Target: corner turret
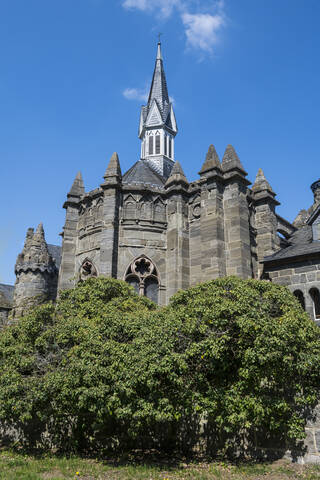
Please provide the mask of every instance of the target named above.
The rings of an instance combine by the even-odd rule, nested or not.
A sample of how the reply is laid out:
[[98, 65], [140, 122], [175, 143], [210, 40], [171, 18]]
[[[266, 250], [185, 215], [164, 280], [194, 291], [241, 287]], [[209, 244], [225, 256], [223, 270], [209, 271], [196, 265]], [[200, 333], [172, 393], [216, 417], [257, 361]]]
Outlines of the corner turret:
[[34, 228], [29, 228], [27, 232], [24, 247], [21, 253], [18, 255], [15, 267], [16, 280], [14, 292], [12, 318], [19, 318], [25, 311], [31, 307], [56, 298], [57, 288], [58, 270], [54, 261], [48, 249], [44, 233], [43, 225], [41, 222], [34, 233]]

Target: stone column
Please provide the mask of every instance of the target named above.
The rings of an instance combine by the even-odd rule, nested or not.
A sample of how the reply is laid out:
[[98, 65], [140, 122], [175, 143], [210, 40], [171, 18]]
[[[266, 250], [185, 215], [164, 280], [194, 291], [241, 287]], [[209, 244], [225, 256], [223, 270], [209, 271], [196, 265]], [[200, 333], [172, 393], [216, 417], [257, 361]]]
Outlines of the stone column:
[[246, 178], [246, 173], [233, 147], [228, 144], [222, 162], [222, 166], [224, 173], [225, 186], [223, 202], [224, 208], [224, 226], [226, 250], [226, 275], [236, 275], [244, 279], [253, 277], [251, 254], [250, 229], [250, 223], [248, 201], [248, 186], [250, 183]]
[[119, 159], [117, 153], [114, 153], [111, 158], [104, 176], [104, 182], [101, 186], [104, 192], [103, 215], [100, 251], [100, 274], [116, 278], [117, 276], [118, 251], [119, 241], [119, 213], [121, 193], [121, 179], [122, 179]]
[[201, 190], [201, 212], [200, 221], [201, 243], [201, 260], [202, 282], [206, 281], [226, 275], [225, 251], [224, 230], [223, 194], [224, 186], [224, 182], [222, 168], [214, 146], [210, 145], [205, 161], [200, 172]]
[[59, 275], [58, 290], [68, 289], [75, 286], [77, 273], [75, 268], [76, 266], [76, 253], [78, 238], [78, 225], [80, 201], [85, 192], [82, 176], [80, 172], [78, 172], [70, 191], [67, 195], [67, 200], [62, 207], [66, 209], [66, 219], [62, 235], [62, 253], [60, 270]]
[[256, 232], [257, 258], [258, 262], [257, 269], [257, 275], [260, 279], [263, 272], [263, 264], [262, 262], [265, 256], [273, 255], [280, 247], [280, 241], [277, 232], [277, 220], [275, 212], [275, 207], [280, 204], [275, 198], [276, 195], [265, 177], [262, 169], [259, 169], [256, 179], [252, 188], [252, 195], [255, 212], [254, 213], [254, 225]]
[[167, 286], [167, 303], [172, 295], [180, 289], [184, 289], [188, 288], [190, 284], [189, 277], [190, 273], [189, 262], [189, 246], [188, 223], [188, 216], [187, 197], [188, 183], [180, 164], [176, 162], [165, 185], [167, 192], [168, 205], [167, 209], [168, 215], [167, 238], [167, 276], [166, 280]]

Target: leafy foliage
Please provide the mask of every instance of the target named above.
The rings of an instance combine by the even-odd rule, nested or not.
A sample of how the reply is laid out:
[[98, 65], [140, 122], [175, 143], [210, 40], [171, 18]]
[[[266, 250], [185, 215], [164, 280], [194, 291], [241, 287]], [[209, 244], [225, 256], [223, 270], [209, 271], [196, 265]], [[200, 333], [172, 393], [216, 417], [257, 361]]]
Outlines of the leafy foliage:
[[63, 292], [56, 305], [48, 304], [36, 308], [13, 325], [3, 330], [0, 340], [0, 422], [8, 435], [31, 446], [53, 447], [66, 451], [89, 451], [154, 447], [162, 449], [189, 449], [198, 441], [201, 435], [208, 450], [240, 454], [259, 441], [260, 435], [271, 442], [275, 436], [282, 442], [295, 442], [303, 437], [305, 418], [319, 396], [320, 332], [287, 289], [264, 281], [246, 280], [230, 277], [209, 282], [178, 293], [172, 298], [169, 307], [159, 308], [145, 297], [138, 297], [125, 282], [99, 277], [80, 284], [74, 289]]

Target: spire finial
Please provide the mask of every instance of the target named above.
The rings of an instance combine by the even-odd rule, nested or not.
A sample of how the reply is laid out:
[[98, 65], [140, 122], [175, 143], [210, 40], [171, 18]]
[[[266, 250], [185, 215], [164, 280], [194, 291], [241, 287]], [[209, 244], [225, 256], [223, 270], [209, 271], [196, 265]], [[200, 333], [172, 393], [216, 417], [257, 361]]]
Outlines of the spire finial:
[[161, 50], [161, 37], [162, 33], [158, 33], [158, 37], [157, 52], [157, 58], [155, 59], [159, 60], [163, 60]]

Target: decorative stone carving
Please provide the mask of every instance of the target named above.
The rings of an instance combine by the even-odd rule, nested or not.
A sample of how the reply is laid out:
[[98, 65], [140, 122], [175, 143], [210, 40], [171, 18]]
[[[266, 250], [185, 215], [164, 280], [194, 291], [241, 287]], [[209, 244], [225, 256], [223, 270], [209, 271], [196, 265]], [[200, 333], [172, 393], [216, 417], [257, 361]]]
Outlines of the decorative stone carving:
[[89, 278], [96, 277], [97, 277], [97, 271], [94, 265], [90, 260], [86, 259], [82, 264], [80, 268], [80, 281], [83, 281]]

